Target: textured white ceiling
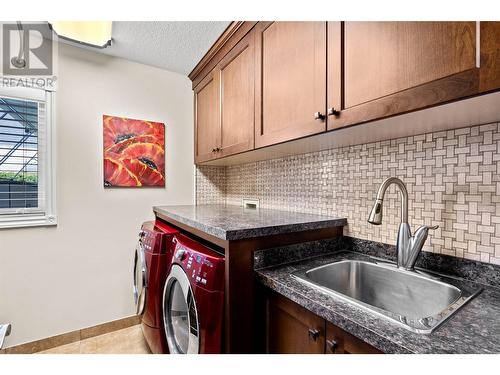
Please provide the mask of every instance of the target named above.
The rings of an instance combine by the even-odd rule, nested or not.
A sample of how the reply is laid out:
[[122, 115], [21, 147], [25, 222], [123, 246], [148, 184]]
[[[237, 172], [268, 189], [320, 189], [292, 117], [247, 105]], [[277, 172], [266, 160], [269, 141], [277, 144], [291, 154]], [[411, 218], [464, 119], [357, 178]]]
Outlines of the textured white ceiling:
[[187, 75], [201, 59], [208, 50], [229, 24], [229, 22], [210, 21], [196, 22], [192, 21], [188, 22], [181, 21], [177, 22], [144, 22], [114, 21], [112, 30], [113, 44], [105, 49], [99, 49], [84, 47], [99, 52], [176, 72]]

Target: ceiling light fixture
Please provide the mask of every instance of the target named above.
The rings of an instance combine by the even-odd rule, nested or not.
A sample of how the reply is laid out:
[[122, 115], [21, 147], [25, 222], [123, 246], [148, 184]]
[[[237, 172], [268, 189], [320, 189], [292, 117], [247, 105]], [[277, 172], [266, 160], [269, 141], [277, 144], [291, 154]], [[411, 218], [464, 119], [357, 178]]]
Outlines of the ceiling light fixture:
[[49, 21], [49, 25], [54, 32], [61, 38], [67, 40], [80, 44], [97, 48], [105, 48], [111, 45], [112, 41], [112, 21]]

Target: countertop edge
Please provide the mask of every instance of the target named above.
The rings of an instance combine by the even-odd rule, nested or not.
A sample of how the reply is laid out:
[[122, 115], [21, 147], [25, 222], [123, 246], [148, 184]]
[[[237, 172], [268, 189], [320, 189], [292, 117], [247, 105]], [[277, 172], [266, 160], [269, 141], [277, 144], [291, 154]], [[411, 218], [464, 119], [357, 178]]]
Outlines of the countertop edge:
[[208, 227], [200, 224], [195, 221], [191, 220], [179, 215], [169, 212], [164, 211], [158, 212], [157, 206], [153, 206], [153, 211], [159, 218], [167, 221], [171, 219], [193, 228], [200, 230], [207, 234], [211, 235], [223, 240], [228, 240], [227, 236], [225, 231], [220, 228], [214, 227]]
[[257, 229], [261, 232], [258, 236], [253, 234], [256, 229], [229, 230], [225, 231], [227, 240], [235, 240], [266, 236], [271, 235], [285, 234], [289, 233], [328, 228], [343, 226], [347, 225], [347, 219], [343, 218], [337, 218], [333, 219], [329, 219], [322, 221], [317, 221], [305, 223], [284, 224], [273, 226], [264, 226]]
[[223, 240], [229, 241], [253, 238], [297, 232], [343, 226], [347, 225], [347, 218], [334, 218], [301, 223], [281, 224], [270, 226], [264, 226], [256, 228], [250, 228], [230, 230], [226, 230], [219, 227], [207, 225], [174, 213], [165, 209], [160, 206], [153, 206], [153, 211], [155, 215], [166, 221], [170, 219], [177, 221], [183, 224]]

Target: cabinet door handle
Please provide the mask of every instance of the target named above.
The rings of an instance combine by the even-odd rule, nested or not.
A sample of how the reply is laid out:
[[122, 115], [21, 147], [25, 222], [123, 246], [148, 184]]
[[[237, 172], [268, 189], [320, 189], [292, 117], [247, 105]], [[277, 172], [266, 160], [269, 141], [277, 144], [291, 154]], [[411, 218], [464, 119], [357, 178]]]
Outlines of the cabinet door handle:
[[338, 116], [340, 115], [340, 111], [336, 110], [334, 107], [330, 107], [332, 108], [329, 108], [327, 112], [328, 116], [333, 116], [331, 115]]
[[309, 329], [308, 332], [309, 337], [314, 341], [316, 341], [320, 334], [320, 332], [318, 330], [314, 329]]
[[335, 353], [337, 348], [338, 348], [338, 344], [336, 340], [332, 339], [333, 340], [326, 340], [326, 343], [329, 349], [332, 353]]
[[325, 119], [325, 115], [320, 112], [315, 112], [314, 114], [314, 118], [317, 120], [323, 120]]

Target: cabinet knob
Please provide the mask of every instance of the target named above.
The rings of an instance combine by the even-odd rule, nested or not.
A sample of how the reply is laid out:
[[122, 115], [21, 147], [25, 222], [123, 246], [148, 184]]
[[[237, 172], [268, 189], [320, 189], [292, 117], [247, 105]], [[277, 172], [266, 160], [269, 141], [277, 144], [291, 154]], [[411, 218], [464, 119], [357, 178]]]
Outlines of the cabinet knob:
[[338, 116], [340, 115], [340, 111], [336, 110], [334, 107], [330, 107], [332, 108], [329, 108], [327, 112], [328, 116], [335, 115], [333, 116]]
[[221, 150], [218, 146], [215, 150], [215, 152], [220, 152]]
[[320, 112], [315, 112], [314, 114], [314, 118], [317, 120], [323, 120], [325, 119], [325, 115]]
[[212, 153], [215, 153], [216, 151], [216, 149], [214, 147], [212, 150]]
[[333, 340], [326, 340], [326, 343], [329, 349], [332, 353], [335, 353], [337, 348], [338, 348], [338, 344], [336, 340], [332, 339]]
[[309, 329], [308, 332], [309, 337], [314, 341], [316, 341], [319, 336], [320, 332], [318, 330], [314, 329]]

